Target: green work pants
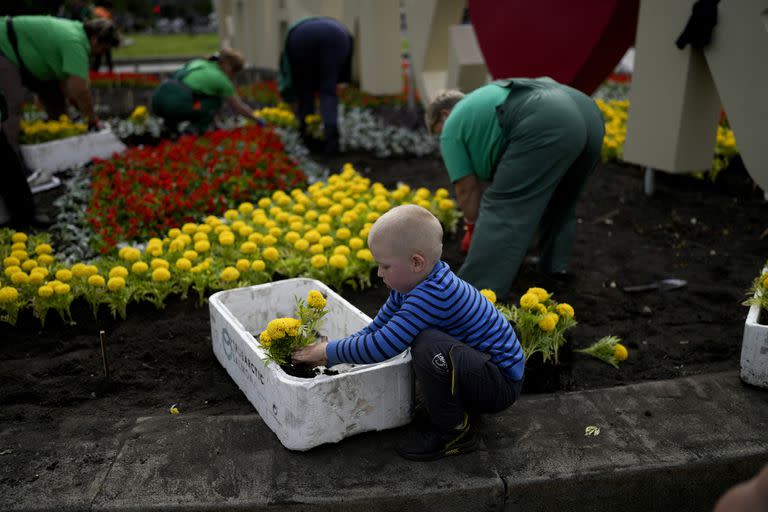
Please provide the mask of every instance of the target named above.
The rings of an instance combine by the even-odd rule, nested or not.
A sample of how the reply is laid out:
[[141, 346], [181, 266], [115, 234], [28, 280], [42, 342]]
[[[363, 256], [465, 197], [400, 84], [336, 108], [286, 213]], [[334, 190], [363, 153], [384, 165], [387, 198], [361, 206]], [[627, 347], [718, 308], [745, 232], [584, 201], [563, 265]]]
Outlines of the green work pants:
[[154, 92], [151, 102], [151, 109], [154, 114], [162, 118], [170, 131], [177, 131], [179, 123], [186, 121], [190, 122], [194, 131], [201, 133], [205, 132], [214, 120], [215, 115], [222, 105], [221, 98], [196, 93], [184, 84], [175, 79], [170, 79], [163, 82]]
[[538, 227], [540, 266], [544, 272], [557, 272], [566, 270], [574, 241], [576, 224], [575, 205], [588, 177], [599, 159], [604, 132], [604, 123], [601, 113], [591, 98], [576, 90], [554, 82], [516, 80], [511, 83], [508, 99], [497, 108], [497, 118], [505, 138], [505, 148], [495, 169], [490, 185], [483, 195], [471, 245], [466, 259], [458, 275], [479, 289], [490, 288], [503, 297], [509, 291]]

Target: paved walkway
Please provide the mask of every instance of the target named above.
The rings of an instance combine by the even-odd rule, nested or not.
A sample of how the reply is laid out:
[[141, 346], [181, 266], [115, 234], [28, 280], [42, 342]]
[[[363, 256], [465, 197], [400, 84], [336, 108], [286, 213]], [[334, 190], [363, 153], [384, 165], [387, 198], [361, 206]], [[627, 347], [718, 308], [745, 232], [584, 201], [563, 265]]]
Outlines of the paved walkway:
[[[505, 413], [485, 419], [481, 428], [483, 447], [475, 453], [424, 464], [401, 460], [392, 449], [404, 429], [367, 433], [302, 453], [286, 451], [257, 415], [209, 417], [189, 415], [135, 418], [77, 418], [78, 432], [84, 423], [91, 427], [89, 438], [73, 437], [73, 419], [42, 432], [33, 425], [13, 424], [0, 426], [0, 446], [14, 450], [0, 459], [21, 458], [29, 463], [27, 474], [10, 474], [5, 463], [0, 478], [0, 510], [91, 510], [95, 511], [182, 510], [428, 510], [451, 511], [499, 510], [516, 511], [708, 511], [726, 488], [755, 474], [768, 460], [768, 392], [742, 385], [735, 371], [709, 375], [582, 392], [525, 396]], [[585, 436], [586, 426], [599, 426], [599, 436]]]

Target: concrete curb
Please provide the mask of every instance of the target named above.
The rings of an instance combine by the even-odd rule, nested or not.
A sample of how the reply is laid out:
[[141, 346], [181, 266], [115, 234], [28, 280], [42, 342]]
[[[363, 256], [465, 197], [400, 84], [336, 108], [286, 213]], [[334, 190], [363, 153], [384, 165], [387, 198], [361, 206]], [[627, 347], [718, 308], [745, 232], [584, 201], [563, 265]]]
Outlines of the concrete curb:
[[[92, 434], [88, 439], [72, 439], [74, 422], [3, 426], [0, 432], [0, 446], [14, 448], [8, 456], [28, 462], [29, 473], [11, 475], [4, 470], [0, 482], [0, 510], [70, 510], [115, 511], [162, 510], [453, 510], [584, 510], [709, 510], [726, 488], [755, 474], [768, 460], [768, 393], [741, 385], [736, 371], [681, 379], [582, 392], [524, 397], [508, 411], [486, 419], [481, 428], [485, 446], [474, 454], [427, 463], [415, 463], [399, 459], [392, 447], [408, 428], [364, 434], [302, 453], [286, 451], [258, 416], [165, 416], [123, 420], [83, 418]], [[601, 427], [599, 436], [584, 436], [587, 424]]]

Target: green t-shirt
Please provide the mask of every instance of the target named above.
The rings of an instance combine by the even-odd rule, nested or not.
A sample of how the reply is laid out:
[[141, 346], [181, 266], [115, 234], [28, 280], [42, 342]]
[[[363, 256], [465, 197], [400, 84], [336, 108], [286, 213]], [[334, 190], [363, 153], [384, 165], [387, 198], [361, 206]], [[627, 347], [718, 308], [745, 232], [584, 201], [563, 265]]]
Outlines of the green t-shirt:
[[232, 82], [222, 70], [216, 62], [199, 59], [191, 61], [185, 68], [190, 71], [181, 81], [193, 90], [200, 93], [221, 98], [226, 98], [235, 94], [235, 88]]
[[[13, 25], [17, 38], [20, 55], [25, 65], [34, 76], [40, 80], [62, 80], [70, 76], [76, 76], [88, 80], [90, 44], [81, 22], [46, 16], [14, 16]], [[18, 66], [17, 58], [7, 36], [6, 17], [0, 17], [0, 51], [10, 60]]]
[[509, 89], [498, 84], [488, 84], [469, 93], [455, 105], [445, 122], [440, 137], [440, 151], [448, 173], [452, 182], [473, 174], [481, 181], [491, 181], [494, 169], [500, 156], [503, 145], [503, 134], [496, 117], [496, 107], [505, 101], [509, 93]]

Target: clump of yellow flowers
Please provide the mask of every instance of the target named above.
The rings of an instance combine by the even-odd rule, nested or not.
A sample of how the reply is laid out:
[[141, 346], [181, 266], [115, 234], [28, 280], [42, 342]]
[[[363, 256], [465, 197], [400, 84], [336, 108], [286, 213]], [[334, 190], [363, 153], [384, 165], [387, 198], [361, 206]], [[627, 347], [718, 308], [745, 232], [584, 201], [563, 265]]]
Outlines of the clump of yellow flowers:
[[310, 290], [305, 300], [296, 296], [296, 306], [295, 315], [299, 318], [290, 317], [276, 318], [270, 321], [265, 330], [260, 333], [258, 337], [261, 347], [266, 351], [266, 362], [273, 361], [281, 365], [289, 363], [292, 352], [297, 348], [311, 344], [317, 340], [324, 316], [328, 313], [326, 308], [327, 302], [325, 297], [319, 290]]
[[[608, 100], [596, 99], [595, 101], [604, 118], [605, 132], [601, 154], [602, 161], [619, 160], [623, 159], [623, 149], [626, 137], [626, 128], [629, 106], [629, 102], [625, 100]], [[738, 153], [734, 133], [726, 124], [720, 124], [718, 128], [713, 161], [711, 169], [702, 171], [706, 173], [710, 179], [714, 180], [719, 172], [727, 166], [731, 158]], [[698, 177], [703, 173], [696, 173]]]
[[143, 124], [147, 120], [149, 112], [146, 106], [141, 105], [136, 107], [130, 115], [129, 118], [130, 121], [135, 124]]
[[558, 303], [546, 289], [538, 287], [531, 287], [519, 298], [519, 305], [496, 305], [497, 309], [508, 319], [512, 322], [518, 335], [527, 360], [535, 353], [540, 353], [543, 361], [557, 364], [559, 351], [566, 341], [564, 335], [567, 330], [576, 325], [574, 308], [566, 303]]
[[755, 278], [751, 287], [748, 292], [749, 298], [743, 302], [743, 305], [750, 306], [756, 305], [763, 310], [763, 317], [768, 311], [768, 261], [766, 261], [762, 273]]
[[284, 128], [298, 128], [299, 124], [294, 114], [286, 103], [281, 102], [274, 107], [265, 107], [253, 112], [254, 116], [263, 120], [268, 124]]
[[431, 211], [441, 222], [446, 232], [455, 232], [460, 214], [446, 189], [431, 191], [425, 188], [413, 190], [405, 183], [392, 190], [359, 175], [350, 164], [345, 164], [341, 173], [330, 176], [326, 182], [317, 182], [305, 189], [281, 190], [223, 212], [223, 216], [209, 216], [199, 223], [189, 222], [143, 244], [121, 247], [117, 252], [86, 262], [66, 263], [57, 260], [45, 234], [32, 237], [6, 229], [0, 230], [0, 319], [14, 324], [20, 310], [29, 307], [42, 320], [48, 310], [55, 309], [69, 321], [69, 303], [83, 297], [96, 317], [102, 305], [106, 305], [114, 317], [125, 317], [130, 302], [150, 302], [160, 309], [171, 294], [185, 298], [192, 289], [202, 304], [208, 291], [266, 283], [274, 279], [303, 276], [313, 278], [337, 289], [344, 287], [363, 288], [370, 286], [371, 274], [376, 265], [367, 244], [368, 231], [380, 215], [399, 204], [416, 203]]
[[73, 123], [67, 115], [61, 115], [58, 120], [45, 121], [41, 120], [29, 121], [22, 120], [20, 124], [21, 131], [20, 138], [20, 144], [36, 144], [74, 136], [83, 134], [87, 132], [87, 126], [83, 123]]

